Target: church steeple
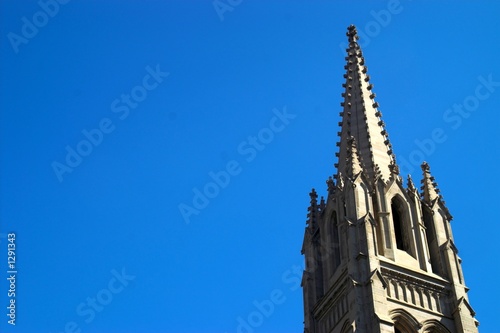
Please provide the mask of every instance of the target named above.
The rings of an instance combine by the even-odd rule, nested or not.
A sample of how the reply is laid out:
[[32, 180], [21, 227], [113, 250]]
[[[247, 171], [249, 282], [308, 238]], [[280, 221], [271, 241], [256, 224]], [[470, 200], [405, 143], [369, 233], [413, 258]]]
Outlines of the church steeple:
[[360, 161], [366, 176], [370, 181], [374, 181], [377, 171], [377, 165], [381, 176], [386, 181], [391, 177], [392, 173], [397, 172], [396, 162], [384, 123], [381, 118], [381, 113], [373, 91], [373, 85], [367, 72], [367, 67], [360, 47], [357, 42], [359, 38], [355, 26], [350, 25], [347, 34], [349, 41], [349, 45], [347, 49], [345, 82], [342, 86], [346, 89], [342, 95], [344, 100], [341, 104], [344, 110], [340, 113], [342, 117], [339, 147], [340, 146], [338, 167], [338, 171], [344, 173], [347, 166], [346, 162], [349, 142], [351, 137], [355, 139], [360, 157]]
[[341, 125], [336, 179], [327, 179], [327, 199], [318, 201], [318, 195], [314, 189], [310, 192], [310, 201], [302, 251], [306, 264], [301, 283], [304, 294], [304, 333], [334, 332], [339, 333], [439, 332], [460, 333], [477, 333], [478, 322], [474, 318], [474, 312], [470, 306], [458, 251], [452, 236], [451, 218], [427, 164], [423, 164], [422, 193], [418, 190], [409, 175], [406, 188], [400, 176], [393, 151], [378, 107], [357, 36], [356, 28], [350, 25], [347, 34], [349, 40], [341, 117]]

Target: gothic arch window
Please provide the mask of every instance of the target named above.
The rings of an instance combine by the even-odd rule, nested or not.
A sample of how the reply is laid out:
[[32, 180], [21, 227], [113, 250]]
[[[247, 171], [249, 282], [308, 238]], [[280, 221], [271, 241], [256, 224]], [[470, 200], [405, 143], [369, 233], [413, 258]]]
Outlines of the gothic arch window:
[[406, 332], [403, 328], [403, 331], [400, 329], [401, 328], [396, 326], [394, 330], [395, 333], [406, 333]]
[[390, 312], [390, 316], [394, 322], [394, 333], [416, 333], [420, 326], [418, 321], [411, 315], [403, 309], [395, 309]]
[[410, 252], [409, 239], [405, 225], [406, 215], [404, 203], [399, 197], [394, 197], [391, 201], [391, 211], [396, 244], [397, 249], [404, 250], [402, 251]]
[[400, 320], [395, 323], [394, 329], [394, 333], [416, 333], [417, 331], [411, 327], [411, 324], [403, 320]]
[[450, 332], [443, 324], [436, 320], [432, 319], [431, 319], [424, 322], [423, 322], [421, 331], [425, 333], [450, 333]]

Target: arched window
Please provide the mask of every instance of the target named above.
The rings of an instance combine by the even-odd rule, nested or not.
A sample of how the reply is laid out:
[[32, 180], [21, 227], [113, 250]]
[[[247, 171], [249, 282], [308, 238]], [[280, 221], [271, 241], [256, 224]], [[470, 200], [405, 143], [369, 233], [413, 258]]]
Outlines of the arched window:
[[407, 322], [403, 321], [397, 321], [394, 327], [394, 333], [413, 333], [417, 331], [413, 329], [412, 330], [411, 324]]
[[394, 231], [396, 242], [396, 248], [404, 251], [409, 252], [410, 250], [408, 243], [408, 238], [406, 234], [406, 230], [404, 227], [404, 218], [405, 218], [403, 202], [397, 198], [393, 198], [391, 202], [391, 209], [393, 224]]
[[396, 309], [391, 311], [390, 315], [394, 322], [394, 333], [414, 333], [418, 331], [419, 325], [418, 321], [412, 316], [404, 310], [400, 309]]
[[422, 325], [421, 332], [428, 333], [450, 333], [450, 332], [443, 324], [438, 321], [434, 319], [432, 319], [425, 321]]
[[399, 325], [396, 325], [394, 328], [394, 332], [397, 333], [411, 333], [414, 331], [410, 331]]

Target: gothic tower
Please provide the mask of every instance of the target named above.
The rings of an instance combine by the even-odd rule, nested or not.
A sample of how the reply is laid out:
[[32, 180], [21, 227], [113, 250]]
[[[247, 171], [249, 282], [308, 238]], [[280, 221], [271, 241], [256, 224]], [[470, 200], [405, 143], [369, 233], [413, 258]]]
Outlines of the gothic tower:
[[378, 105], [358, 41], [356, 28], [351, 25], [347, 33], [349, 41], [343, 97], [338, 147], [337, 175], [327, 180], [328, 195], [318, 203], [315, 189], [310, 194], [311, 199], [302, 250], [306, 263], [302, 281], [304, 296], [304, 333], [382, 332], [401, 333], [426, 332], [453, 333], [478, 332], [474, 312], [469, 302], [457, 248], [454, 243], [450, 223], [452, 217], [449, 212], [426, 163], [422, 165], [422, 188], [418, 190], [409, 176], [404, 186]]

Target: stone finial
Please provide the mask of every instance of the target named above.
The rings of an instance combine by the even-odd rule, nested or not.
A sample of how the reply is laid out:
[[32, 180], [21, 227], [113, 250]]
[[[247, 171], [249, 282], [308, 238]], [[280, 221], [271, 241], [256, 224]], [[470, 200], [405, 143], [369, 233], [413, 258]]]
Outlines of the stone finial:
[[342, 174], [341, 171], [339, 171], [336, 177], [337, 181], [337, 188], [341, 190], [343, 190], [344, 186], [344, 179]]
[[359, 38], [359, 36], [357, 34], [357, 30], [355, 26], [354, 25], [350, 25], [346, 34], [349, 38], [349, 42], [352, 43], [356, 43], [356, 42]]
[[317, 205], [317, 198], [318, 196], [314, 188], [313, 188], [309, 195], [310, 195], [311, 201], [310, 200], [311, 205]]
[[417, 188], [416, 188], [414, 183], [410, 175], [408, 175], [407, 178], [407, 186], [408, 190], [414, 193], [417, 192]]
[[395, 176], [399, 175], [400, 171], [398, 165], [394, 162], [396, 161], [392, 161], [389, 166], [389, 168], [391, 172], [391, 174], [395, 175]]

